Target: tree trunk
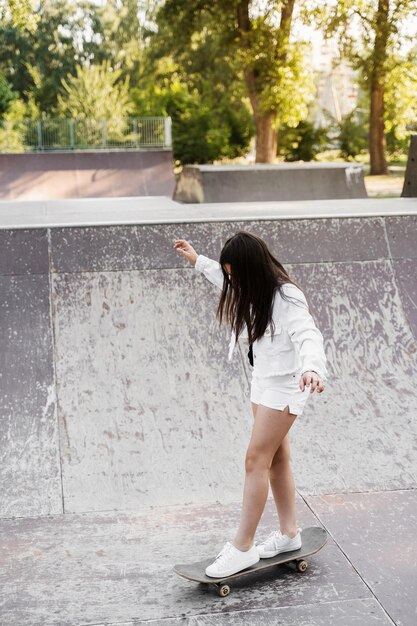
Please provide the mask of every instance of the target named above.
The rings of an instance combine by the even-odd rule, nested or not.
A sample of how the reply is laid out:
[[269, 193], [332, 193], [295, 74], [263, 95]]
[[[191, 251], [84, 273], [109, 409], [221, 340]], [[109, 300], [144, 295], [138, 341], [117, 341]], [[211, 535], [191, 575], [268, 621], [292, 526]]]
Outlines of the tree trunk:
[[374, 47], [372, 57], [372, 69], [370, 77], [370, 122], [369, 143], [370, 161], [371, 165], [370, 172], [373, 175], [387, 173], [386, 150], [386, 142], [384, 132], [384, 90], [386, 75], [386, 67], [387, 49], [389, 37], [392, 26], [389, 20], [389, 8], [390, 0], [378, 0], [378, 5], [375, 23], [375, 36]]
[[277, 149], [277, 133], [274, 127], [275, 117], [275, 112], [269, 112], [264, 114], [255, 116], [256, 132], [256, 163], [271, 163], [275, 160]]
[[[249, 98], [252, 107], [256, 130], [256, 163], [270, 163], [275, 160], [277, 149], [277, 130], [275, 126], [277, 114], [275, 110], [263, 111], [259, 105], [259, 99], [262, 89], [257, 78], [257, 70], [252, 67], [244, 67], [243, 71]], [[280, 44], [277, 48], [276, 55], [276, 62], [285, 65], [287, 58], [287, 49], [295, 0], [285, 0], [281, 9], [280, 32]], [[242, 47], [247, 53], [252, 52], [247, 36], [252, 28], [249, 11], [250, 0], [239, 0], [237, 7], [237, 23]]]
[[370, 125], [369, 142], [370, 160], [371, 166], [370, 171], [370, 175], [387, 174], [386, 149], [386, 141], [384, 131], [384, 87], [376, 82], [371, 85], [370, 110]]

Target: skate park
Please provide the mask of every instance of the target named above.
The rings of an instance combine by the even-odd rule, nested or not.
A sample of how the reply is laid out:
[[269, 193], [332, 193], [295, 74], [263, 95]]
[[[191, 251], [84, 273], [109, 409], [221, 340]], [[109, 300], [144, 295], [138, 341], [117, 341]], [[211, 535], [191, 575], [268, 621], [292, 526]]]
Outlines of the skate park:
[[[9, 625], [209, 625], [213, 624], [414, 625], [416, 621], [416, 505], [417, 239], [417, 198], [407, 192], [415, 178], [410, 164], [401, 198], [348, 198], [316, 200], [179, 204], [155, 185], [152, 196], [5, 200], [0, 203], [0, 254], [2, 306], [1, 516], [0, 622]], [[227, 361], [228, 332], [214, 321], [219, 292], [174, 252], [173, 241], [179, 237], [189, 240], [198, 252], [217, 259], [225, 239], [242, 228], [261, 236], [302, 287], [324, 337], [330, 375], [325, 393], [312, 397], [291, 432], [299, 527], [322, 526], [328, 533], [327, 545], [309, 560], [309, 567], [303, 575], [285, 568], [236, 581], [227, 599], [175, 576], [172, 565], [214, 555], [225, 537], [231, 535], [238, 521], [244, 473], [244, 455], [252, 420], [249, 398], [250, 373], [246, 355], [238, 349], [231, 363]], [[258, 532], [264, 533], [277, 522], [270, 498]]]

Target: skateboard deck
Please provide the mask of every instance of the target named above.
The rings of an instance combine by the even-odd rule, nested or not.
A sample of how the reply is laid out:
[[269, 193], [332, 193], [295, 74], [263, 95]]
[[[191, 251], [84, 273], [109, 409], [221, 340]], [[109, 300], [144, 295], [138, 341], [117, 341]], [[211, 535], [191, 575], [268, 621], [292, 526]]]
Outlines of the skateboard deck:
[[212, 563], [215, 557], [192, 563], [175, 565], [174, 570], [176, 574], [188, 580], [204, 584], [213, 584], [216, 588], [219, 596], [224, 597], [230, 593], [231, 589], [228, 583], [231, 579], [237, 578], [286, 563], [294, 563], [298, 572], [303, 572], [308, 568], [308, 563], [304, 558], [317, 552], [324, 546], [327, 541], [327, 533], [322, 527], [309, 527], [301, 530], [302, 547], [298, 550], [281, 553], [272, 558], [261, 559], [258, 563], [235, 574], [222, 578], [215, 578], [206, 576], [205, 571], [206, 567]]

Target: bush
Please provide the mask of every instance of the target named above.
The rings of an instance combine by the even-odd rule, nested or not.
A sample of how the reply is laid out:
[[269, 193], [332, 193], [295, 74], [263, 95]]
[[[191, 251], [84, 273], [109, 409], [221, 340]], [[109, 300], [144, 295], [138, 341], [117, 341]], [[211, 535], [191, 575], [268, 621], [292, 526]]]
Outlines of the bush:
[[11, 102], [14, 100], [17, 94], [13, 92], [10, 85], [6, 79], [3, 74], [0, 73], [0, 117], [1, 119], [8, 110], [9, 110]]
[[153, 85], [133, 89], [131, 93], [135, 108], [134, 114], [139, 116], [154, 115], [168, 115], [172, 118], [173, 158], [181, 164], [209, 163], [222, 158], [232, 159], [243, 155], [247, 152], [249, 144], [254, 132], [252, 118], [248, 110], [241, 101], [232, 101], [227, 97], [214, 93], [211, 84], [203, 91], [199, 91], [174, 78], [169, 84], [161, 87]]
[[348, 159], [353, 159], [360, 154], [368, 150], [368, 141], [369, 125], [363, 114], [362, 110], [356, 109], [346, 116], [345, 116], [339, 124], [339, 133], [338, 138], [340, 146], [340, 153], [343, 158]]
[[326, 147], [328, 142], [328, 127], [316, 127], [309, 121], [303, 120], [295, 127], [284, 126], [280, 131], [278, 135], [278, 154], [284, 156], [285, 161], [311, 161], [315, 159], [316, 155]]
[[402, 155], [407, 155], [408, 153], [410, 141], [410, 132], [404, 133], [403, 134], [402, 129], [398, 129], [397, 124], [392, 124], [389, 131], [385, 133], [386, 140], [387, 152], [390, 157], [399, 157]]

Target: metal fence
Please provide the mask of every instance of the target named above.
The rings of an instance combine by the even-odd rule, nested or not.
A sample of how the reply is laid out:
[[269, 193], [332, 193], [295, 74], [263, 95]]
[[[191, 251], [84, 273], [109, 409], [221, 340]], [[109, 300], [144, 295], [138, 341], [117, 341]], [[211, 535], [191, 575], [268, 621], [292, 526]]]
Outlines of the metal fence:
[[107, 120], [65, 119], [49, 119], [10, 121], [0, 121], [0, 152], [60, 151], [83, 150], [136, 149], [168, 149], [172, 147], [171, 124], [171, 117], [149, 117], [145, 118], [113, 119]]

